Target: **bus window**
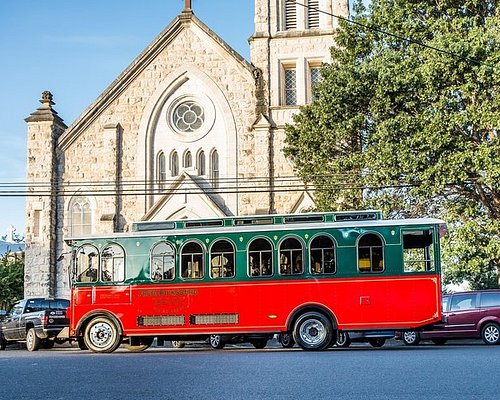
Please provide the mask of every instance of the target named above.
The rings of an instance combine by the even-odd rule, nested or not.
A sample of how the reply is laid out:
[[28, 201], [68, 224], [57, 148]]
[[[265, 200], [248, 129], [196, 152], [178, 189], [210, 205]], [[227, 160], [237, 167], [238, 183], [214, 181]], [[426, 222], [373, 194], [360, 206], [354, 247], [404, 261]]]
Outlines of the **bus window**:
[[106, 282], [120, 282], [124, 280], [125, 274], [125, 264], [124, 251], [119, 245], [115, 244], [110, 244], [103, 249], [101, 259], [101, 281]]
[[211, 249], [210, 260], [210, 270], [211, 278], [231, 278], [235, 276], [234, 265], [234, 247], [229, 241], [225, 240], [219, 240], [213, 244]]
[[175, 275], [175, 251], [173, 246], [166, 242], [160, 242], [154, 246], [151, 255], [151, 260], [150, 264], [151, 270], [151, 279], [154, 281], [170, 280], [174, 279]]
[[265, 276], [272, 276], [272, 244], [265, 239], [256, 239], [251, 242], [249, 247], [248, 256], [248, 271], [249, 275], [254, 277]]
[[333, 240], [329, 237], [325, 235], [314, 237], [310, 245], [310, 256], [311, 274], [333, 274], [336, 272], [335, 253], [335, 246]]
[[204, 277], [203, 260], [203, 248], [199, 243], [195, 242], [189, 242], [181, 249], [181, 277], [191, 279], [200, 279]]
[[405, 272], [417, 272], [434, 271], [434, 249], [432, 235], [432, 230], [428, 229], [426, 230], [406, 230], [402, 232], [403, 242], [403, 264]]
[[295, 238], [286, 238], [280, 245], [280, 275], [286, 275], [303, 274], [303, 255], [302, 257], [303, 250], [301, 242]]
[[98, 272], [98, 252], [97, 248], [91, 245], [83, 245], [76, 251], [75, 264], [74, 280], [77, 282], [96, 282], [98, 277], [97, 270]]
[[358, 240], [358, 271], [362, 273], [376, 273], [383, 272], [384, 268], [383, 251], [383, 244], [381, 238], [374, 234], [365, 234]]

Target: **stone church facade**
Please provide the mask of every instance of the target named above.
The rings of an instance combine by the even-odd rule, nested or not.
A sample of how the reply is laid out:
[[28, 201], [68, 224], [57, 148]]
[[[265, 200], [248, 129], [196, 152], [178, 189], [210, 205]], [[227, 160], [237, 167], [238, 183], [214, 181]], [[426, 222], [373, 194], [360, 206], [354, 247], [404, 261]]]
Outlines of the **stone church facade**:
[[26, 202], [26, 245], [25, 296], [68, 296], [68, 257], [61, 257], [67, 250], [64, 239], [74, 236], [126, 231], [131, 222], [156, 220], [299, 212], [313, 205], [313, 199], [293, 175], [293, 167], [283, 154], [284, 128], [301, 106], [312, 100], [312, 87], [318, 79], [321, 63], [328, 62], [337, 20], [334, 15], [348, 16], [348, 0], [312, 0], [300, 2], [285, 0], [255, 0], [255, 32], [250, 38], [250, 62], [246, 61], [194, 15], [190, 0], [185, 0], [185, 8], [105, 91], [68, 127], [54, 109], [53, 95], [49, 91], [42, 93], [41, 106], [26, 119], [28, 127], [28, 153], [27, 176], [31, 193]]

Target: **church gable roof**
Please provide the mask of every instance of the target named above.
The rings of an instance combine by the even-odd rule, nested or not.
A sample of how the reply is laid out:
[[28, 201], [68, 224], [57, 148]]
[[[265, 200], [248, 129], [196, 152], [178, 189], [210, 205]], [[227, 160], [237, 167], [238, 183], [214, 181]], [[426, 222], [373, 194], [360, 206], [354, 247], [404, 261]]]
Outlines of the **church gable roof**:
[[224, 204], [213, 190], [206, 182], [191, 175], [185, 171], [180, 175], [167, 187], [163, 191], [165, 194], [157, 200], [155, 204], [150, 209], [142, 218], [143, 221], [160, 220], [175, 218], [179, 218], [177, 214], [187, 205], [183, 200], [176, 201], [171, 201], [175, 198], [184, 197], [187, 193], [191, 198], [190, 203], [190, 213], [200, 218], [208, 215], [216, 217], [226, 216], [230, 214]]
[[190, 9], [185, 9], [182, 13], [173, 20], [151, 43], [101, 94], [68, 128], [58, 141], [62, 149], [66, 148], [112, 104], [137, 78], [184, 30], [193, 30], [197, 28], [230, 58], [244, 70], [249, 72], [249, 78], [253, 78], [253, 72], [255, 68], [233, 49], [222, 39], [193, 14]]

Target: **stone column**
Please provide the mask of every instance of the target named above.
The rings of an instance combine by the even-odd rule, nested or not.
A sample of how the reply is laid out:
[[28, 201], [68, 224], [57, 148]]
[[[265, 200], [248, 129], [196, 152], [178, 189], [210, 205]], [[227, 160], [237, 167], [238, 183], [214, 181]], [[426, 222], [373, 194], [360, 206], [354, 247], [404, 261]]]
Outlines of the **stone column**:
[[27, 171], [28, 193], [26, 200], [26, 246], [25, 269], [25, 296], [50, 296], [55, 297], [57, 284], [56, 271], [58, 240], [62, 240], [60, 229], [62, 225], [63, 212], [58, 199], [62, 176], [58, 169], [57, 140], [67, 127], [52, 106], [56, 103], [52, 101], [53, 95], [48, 91], [44, 91], [40, 102], [42, 106], [24, 120], [28, 123], [27, 154]]

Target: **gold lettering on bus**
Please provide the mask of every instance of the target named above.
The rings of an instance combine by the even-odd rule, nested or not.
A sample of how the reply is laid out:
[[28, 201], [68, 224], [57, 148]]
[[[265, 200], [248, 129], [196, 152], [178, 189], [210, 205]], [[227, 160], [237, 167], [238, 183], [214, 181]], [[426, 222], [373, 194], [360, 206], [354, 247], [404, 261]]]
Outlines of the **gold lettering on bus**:
[[169, 296], [198, 296], [198, 289], [147, 289], [145, 290], [141, 290], [137, 293], [139, 297], [148, 297]]

